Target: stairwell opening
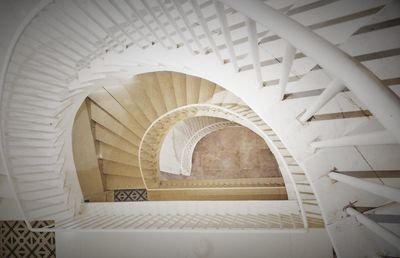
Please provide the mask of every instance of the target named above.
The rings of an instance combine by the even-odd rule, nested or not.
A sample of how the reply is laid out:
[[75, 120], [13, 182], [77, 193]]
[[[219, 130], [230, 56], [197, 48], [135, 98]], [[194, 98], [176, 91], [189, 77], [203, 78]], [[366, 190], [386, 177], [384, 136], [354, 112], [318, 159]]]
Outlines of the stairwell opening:
[[[90, 94], [80, 107], [75, 119], [73, 131], [73, 148], [75, 164], [84, 199], [91, 202], [162, 200], [288, 200], [284, 179], [280, 171], [280, 167], [265, 141], [247, 125], [259, 119], [239, 98], [211, 82], [201, 78], [174, 72], [153, 72], [135, 76], [131, 81], [123, 85], [102, 88]], [[248, 121], [243, 116], [251, 116]], [[179, 155], [173, 154], [180, 151]]]

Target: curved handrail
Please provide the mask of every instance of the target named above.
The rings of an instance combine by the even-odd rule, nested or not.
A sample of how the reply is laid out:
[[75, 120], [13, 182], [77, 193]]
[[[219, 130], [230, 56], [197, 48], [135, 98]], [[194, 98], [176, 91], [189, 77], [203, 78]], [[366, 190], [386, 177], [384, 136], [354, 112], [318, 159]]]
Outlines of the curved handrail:
[[283, 14], [274, 9], [260, 0], [254, 1], [250, 4], [246, 1], [238, 0], [218, 0], [238, 11], [244, 15], [267, 27], [301, 51], [306, 55], [314, 59], [318, 64], [344, 83], [362, 102], [383, 126], [394, 135], [398, 142], [400, 142], [400, 102], [396, 95], [389, 89], [383, 85], [377, 77], [357, 61], [340, 49], [311, 30]]
[[[304, 227], [308, 229], [308, 223], [306, 214], [300, 193], [296, 186], [296, 183], [290, 171], [289, 167], [286, 163], [283, 157], [276, 146], [270, 138], [259, 127], [255, 125], [245, 117], [235, 112], [223, 107], [209, 104], [192, 104], [190, 105], [184, 106], [170, 111], [159, 117], [149, 126], [143, 135], [139, 147], [138, 156], [139, 168], [144, 185], [146, 189], [149, 189], [145, 181], [143, 172], [142, 168], [141, 155], [141, 151], [143, 147], [146, 137], [155, 125], [161, 120], [173, 113], [182, 110], [189, 108], [196, 107], [206, 107], [207, 109], [216, 110], [218, 109], [224, 112], [235, 116], [241, 121], [247, 122], [250, 126], [256, 130], [256, 133], [260, 135], [266, 142], [271, 151], [274, 155], [279, 163], [282, 164], [284, 171], [287, 175], [293, 187], [299, 207]], [[165, 189], [159, 188], [156, 190], [172, 190], [170, 189]], [[179, 190], [187, 190], [184, 188], [179, 188]], [[237, 121], [236, 122], [241, 123]]]
[[[139, 169], [140, 170], [143, 183], [146, 189], [149, 189], [146, 182], [144, 174], [142, 168], [142, 150], [144, 150], [145, 143], [150, 136], [152, 130], [162, 121], [175, 114], [182, 113], [182, 111], [186, 111], [186, 112], [195, 114], [199, 112], [199, 109], [203, 109], [208, 112], [217, 111], [225, 112], [227, 114], [231, 114], [231, 116], [235, 116], [239, 120], [244, 120], [240, 116], [231, 111], [221, 107], [209, 104], [192, 104], [173, 109], [154, 120], [151, 124], [146, 130], [142, 137], [139, 147], [138, 155]], [[166, 135], [160, 135], [158, 132], [157, 136], [162, 138]], [[186, 116], [189, 117], [191, 116]]]

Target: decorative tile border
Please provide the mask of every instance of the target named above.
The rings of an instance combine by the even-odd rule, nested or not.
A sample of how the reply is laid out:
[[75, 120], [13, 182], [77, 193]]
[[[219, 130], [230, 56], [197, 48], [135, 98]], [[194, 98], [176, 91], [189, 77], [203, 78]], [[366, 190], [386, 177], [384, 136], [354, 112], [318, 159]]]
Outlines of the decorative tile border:
[[147, 201], [147, 193], [146, 189], [125, 189], [123, 190], [114, 190], [114, 201], [117, 202], [130, 202], [143, 201]]
[[[0, 257], [15, 258], [25, 257], [34, 258], [38, 257], [43, 258], [47, 258], [56, 257], [55, 242], [55, 232], [33, 232], [29, 231], [24, 221], [0, 221]], [[53, 223], [50, 221], [36, 221], [32, 223], [32, 227], [45, 227]]]

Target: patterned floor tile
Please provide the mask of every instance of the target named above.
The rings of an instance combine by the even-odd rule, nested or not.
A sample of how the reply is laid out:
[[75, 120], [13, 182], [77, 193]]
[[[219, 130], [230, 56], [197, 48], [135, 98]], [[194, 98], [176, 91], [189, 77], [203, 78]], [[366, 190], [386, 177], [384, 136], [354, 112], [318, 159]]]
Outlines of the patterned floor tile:
[[114, 201], [117, 202], [128, 202], [143, 201], [147, 201], [147, 193], [146, 189], [125, 189], [123, 190], [114, 190]]
[[[27, 257], [28, 258], [47, 258], [56, 257], [55, 248], [55, 234], [52, 232], [33, 232], [29, 231], [24, 221], [0, 221], [0, 257], [15, 258]], [[50, 221], [33, 221], [33, 227], [42, 227], [53, 223]]]

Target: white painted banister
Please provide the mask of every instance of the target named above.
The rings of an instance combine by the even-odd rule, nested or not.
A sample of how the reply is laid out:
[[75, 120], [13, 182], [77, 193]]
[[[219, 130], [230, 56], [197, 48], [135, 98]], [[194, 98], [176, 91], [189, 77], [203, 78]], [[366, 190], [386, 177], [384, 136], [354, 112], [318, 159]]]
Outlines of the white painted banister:
[[251, 54], [253, 64], [254, 72], [255, 70], [256, 79], [258, 86], [261, 87], [263, 86], [263, 82], [261, 72], [259, 49], [257, 37], [256, 23], [252, 19], [246, 18], [246, 23], [249, 40], [249, 42]]
[[362, 134], [357, 135], [345, 136], [337, 138], [320, 141], [312, 142], [310, 145], [313, 152], [317, 149], [324, 148], [334, 147], [355, 146], [369, 145], [386, 144], [393, 144], [397, 142], [394, 136], [387, 131], [385, 129], [384, 131], [380, 131]]
[[229, 28], [226, 17], [224, 5], [218, 1], [214, 1], [214, 5], [216, 9], [217, 16], [219, 20], [221, 26], [223, 37], [224, 35], [225, 42], [227, 46], [230, 58], [230, 62], [231, 62], [235, 71], [238, 72], [239, 70], [233, 45], [233, 42], [231, 37]]
[[299, 120], [302, 122], [306, 122], [328, 102], [334, 97], [341, 91], [345, 89], [345, 85], [338, 80], [339, 79], [334, 79], [326, 88], [322, 93], [314, 102], [311, 106], [307, 108], [305, 113], [301, 116]]
[[388, 88], [384, 86], [376, 76], [354, 59], [331, 43], [320, 36], [308, 28], [282, 14], [262, 1], [252, 1], [250, 5], [247, 1], [237, 0], [219, 0], [222, 2], [261, 24], [269, 28], [281, 37], [290, 43], [309, 57], [313, 59], [322, 67], [327, 70], [334, 76], [342, 81], [360, 100], [385, 128], [391, 132], [396, 138], [400, 143], [400, 102], [397, 96]]
[[390, 200], [395, 201], [400, 203], [400, 189], [381, 184], [376, 183], [350, 176], [349, 176], [334, 172], [332, 172], [327, 175], [332, 179], [348, 185], [377, 195], [386, 198]]
[[355, 208], [348, 207], [347, 209], [346, 207], [346, 212], [350, 215], [355, 217], [359, 223], [360, 223], [383, 239], [384, 239], [389, 243], [393, 245], [396, 248], [400, 250], [400, 237], [380, 225], [372, 220], [368, 218], [368, 217], [354, 209]]
[[[294, 201], [276, 201], [272, 202], [256, 201], [249, 202], [243, 201], [205, 201], [201, 202], [189, 201], [173, 201], [169, 202], [139, 202], [95, 203], [86, 203], [82, 205], [84, 207], [82, 213], [74, 218], [58, 222], [54, 228], [41, 228], [42, 231], [78, 230], [87, 232], [94, 231], [98, 232], [147, 231], [177, 231], [205, 232], [203, 231], [228, 232], [250, 230], [259, 232], [278, 233], [286, 232], [297, 233], [304, 233], [307, 231], [302, 226], [300, 217], [297, 213], [297, 203]], [[196, 211], [207, 209], [206, 213]], [[287, 221], [281, 218], [287, 217]]]
[[291, 45], [290, 43], [286, 43], [286, 46], [284, 56], [282, 62], [281, 75], [279, 80], [280, 98], [282, 100], [283, 100], [286, 89], [287, 84], [293, 62], [296, 52], [296, 48]]

